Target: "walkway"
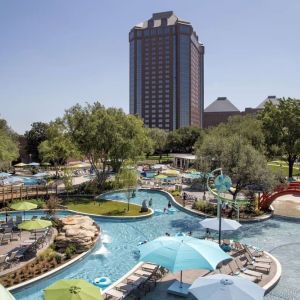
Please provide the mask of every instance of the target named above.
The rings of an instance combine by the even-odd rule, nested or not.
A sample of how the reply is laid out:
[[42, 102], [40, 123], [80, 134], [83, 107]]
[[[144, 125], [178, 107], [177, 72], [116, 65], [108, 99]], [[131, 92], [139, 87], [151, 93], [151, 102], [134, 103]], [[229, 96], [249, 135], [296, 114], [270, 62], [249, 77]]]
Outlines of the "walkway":
[[300, 195], [294, 195], [290, 194], [292, 195], [287, 195], [281, 196], [274, 200], [272, 204], [272, 206], [274, 209], [274, 213], [275, 215], [291, 217], [296, 217], [300, 218]]

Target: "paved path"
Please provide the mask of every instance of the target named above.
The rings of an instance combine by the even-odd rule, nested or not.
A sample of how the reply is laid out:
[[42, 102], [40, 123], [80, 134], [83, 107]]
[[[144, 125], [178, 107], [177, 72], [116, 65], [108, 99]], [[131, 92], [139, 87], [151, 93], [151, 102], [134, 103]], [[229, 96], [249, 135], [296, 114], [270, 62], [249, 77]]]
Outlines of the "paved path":
[[277, 215], [283, 216], [294, 217], [299, 217], [300, 219], [300, 196], [294, 195], [285, 195], [279, 197], [275, 200], [273, 201], [272, 205], [274, 209], [274, 213]]

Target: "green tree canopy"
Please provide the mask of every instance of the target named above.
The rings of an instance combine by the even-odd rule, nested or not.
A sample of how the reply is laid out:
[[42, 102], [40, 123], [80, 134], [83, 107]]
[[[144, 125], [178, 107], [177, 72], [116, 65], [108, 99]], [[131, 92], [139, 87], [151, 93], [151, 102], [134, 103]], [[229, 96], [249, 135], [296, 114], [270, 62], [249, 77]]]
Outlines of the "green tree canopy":
[[264, 144], [265, 138], [262, 126], [262, 122], [254, 116], [249, 114], [245, 116], [234, 116], [230, 117], [227, 123], [223, 123], [209, 130], [212, 134], [217, 135], [220, 137], [229, 137], [233, 135], [237, 135], [246, 142], [251, 144], [254, 148], [262, 152], [264, 151]]
[[27, 154], [31, 155], [32, 161], [41, 161], [41, 159], [39, 156], [38, 148], [41, 143], [47, 139], [47, 130], [49, 125], [47, 123], [39, 122], [35, 122], [31, 124], [31, 128], [30, 130], [25, 132], [24, 136], [26, 139], [26, 150]]
[[159, 162], [160, 162], [163, 153], [166, 149], [168, 136], [168, 134], [165, 130], [157, 128], [148, 128], [147, 133], [149, 137], [152, 142], [153, 147], [154, 151], [160, 155]]
[[231, 177], [235, 189], [231, 192], [235, 200], [237, 194], [243, 190], [247, 190], [256, 189], [264, 191], [268, 191], [272, 189], [276, 183], [274, 175], [267, 169], [267, 162], [263, 154], [258, 151], [249, 143], [247, 143], [237, 135], [234, 135], [230, 137], [221, 137], [218, 135], [214, 135], [211, 133], [205, 136], [202, 144], [198, 147], [196, 155], [197, 155], [197, 163], [201, 166], [204, 160], [206, 164], [210, 164], [212, 170], [221, 166], [225, 174]]
[[130, 199], [132, 198], [132, 194], [134, 190], [135, 190], [137, 185], [138, 179], [137, 173], [135, 167], [129, 164], [125, 164], [119, 171], [115, 177], [114, 186], [116, 188], [121, 189], [125, 189], [125, 190], [128, 206], [127, 210], [129, 211], [130, 205]]
[[88, 159], [95, 170], [100, 190], [103, 190], [105, 182], [108, 176], [109, 165], [112, 165], [117, 172], [125, 159], [134, 159], [142, 153], [149, 143], [143, 124], [142, 120], [135, 116], [131, 115], [126, 115], [121, 109], [111, 108], [107, 109], [98, 102], [91, 105], [87, 104], [86, 106], [76, 105], [66, 111], [64, 118], [66, 126], [72, 140], [82, 154]]
[[38, 148], [39, 154], [44, 162], [51, 162], [56, 169], [56, 175], [58, 175], [58, 169], [60, 165], [64, 165], [69, 158], [79, 156], [79, 153], [74, 145], [71, 140], [61, 119], [57, 119], [55, 122], [51, 122], [47, 130], [47, 139], [40, 144]]
[[19, 156], [19, 152], [17, 140], [17, 136], [16, 135], [7, 124], [7, 123], [4, 119], [0, 119], [0, 168], [5, 164], [9, 164], [12, 160], [16, 160]]
[[168, 138], [168, 146], [167, 146], [170, 151], [174, 153], [176, 152], [183, 153], [189, 153], [193, 152], [196, 141], [202, 137], [202, 132], [203, 132], [201, 128], [193, 127], [184, 127], [177, 129], [174, 131], [169, 133]]
[[268, 157], [279, 156], [287, 160], [289, 167], [289, 177], [292, 178], [293, 174], [293, 165], [297, 158], [299, 159], [300, 153], [300, 100], [291, 98], [285, 99], [284, 98], [279, 100], [279, 104], [275, 105], [270, 102], [265, 105], [264, 109], [259, 116], [262, 122], [267, 146]]

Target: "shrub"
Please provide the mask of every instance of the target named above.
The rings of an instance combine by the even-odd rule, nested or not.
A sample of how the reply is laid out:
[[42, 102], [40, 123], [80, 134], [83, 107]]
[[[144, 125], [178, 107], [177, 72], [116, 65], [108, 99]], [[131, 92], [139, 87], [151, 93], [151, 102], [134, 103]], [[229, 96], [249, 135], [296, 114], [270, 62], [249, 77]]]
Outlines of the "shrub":
[[60, 264], [62, 260], [62, 256], [58, 254], [55, 255], [55, 259], [58, 265], [59, 264]]
[[69, 244], [67, 248], [65, 250], [65, 254], [67, 259], [70, 259], [76, 252], [76, 245], [74, 244]]
[[180, 191], [176, 190], [174, 190], [170, 192], [172, 196], [176, 196], [174, 197], [179, 196], [180, 196]]
[[53, 259], [51, 258], [55, 257], [56, 253], [55, 252], [52, 248], [53, 247], [49, 247], [49, 248], [40, 253], [39, 256], [40, 259]]
[[208, 202], [209, 201], [200, 200], [199, 201], [195, 201], [192, 208], [208, 214], [215, 215], [217, 212], [217, 206]]

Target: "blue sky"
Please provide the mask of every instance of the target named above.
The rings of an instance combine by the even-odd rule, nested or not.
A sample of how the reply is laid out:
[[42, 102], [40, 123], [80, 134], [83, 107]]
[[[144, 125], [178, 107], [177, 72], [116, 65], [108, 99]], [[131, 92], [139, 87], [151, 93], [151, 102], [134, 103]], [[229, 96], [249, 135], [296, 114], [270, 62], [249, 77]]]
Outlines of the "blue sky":
[[269, 95], [285, 96], [300, 98], [300, 53], [300, 20], [299, 16], [300, 0], [150, 0], [112, 0], [108, 1], [96, 0], [51, 0], [46, 1], [34, 0], [0, 0], [0, 118], [5, 118], [14, 130], [21, 133], [29, 129], [32, 122], [37, 121], [47, 122], [63, 115], [64, 110], [77, 103], [91, 102], [98, 100], [106, 106], [122, 107], [128, 113], [128, 55], [128, 31], [136, 24], [151, 17], [153, 12], [172, 10], [181, 18], [190, 21], [206, 48], [205, 61], [205, 107], [219, 96], [226, 96], [240, 109], [256, 105]]

